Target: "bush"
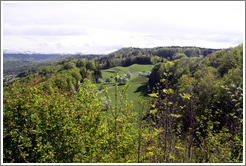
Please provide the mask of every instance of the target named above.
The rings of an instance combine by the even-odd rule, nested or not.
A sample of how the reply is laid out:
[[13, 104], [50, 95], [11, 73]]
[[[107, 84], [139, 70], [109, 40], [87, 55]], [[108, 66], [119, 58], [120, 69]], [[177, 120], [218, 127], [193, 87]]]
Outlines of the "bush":
[[129, 81], [131, 79], [132, 75], [130, 71], [128, 71], [126, 75], [126, 77]]
[[124, 77], [120, 77], [119, 80], [120, 85], [121, 84], [125, 84], [129, 81], [128, 78]]
[[106, 78], [106, 82], [110, 83], [111, 81], [112, 83], [112, 79], [113, 78], [110, 77]]
[[98, 78], [98, 82], [97, 80], [98, 83], [103, 83], [103, 79], [102, 78]]

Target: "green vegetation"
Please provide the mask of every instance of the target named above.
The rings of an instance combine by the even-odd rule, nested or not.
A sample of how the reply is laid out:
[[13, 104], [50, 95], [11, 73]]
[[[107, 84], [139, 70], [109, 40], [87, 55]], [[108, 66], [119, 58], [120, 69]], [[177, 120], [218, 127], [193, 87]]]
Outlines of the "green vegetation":
[[[111, 68], [106, 70], [102, 70], [102, 79], [105, 80], [103, 83], [96, 84], [100, 91], [101, 89], [103, 92], [103, 89], [107, 87], [109, 95], [110, 95], [112, 99], [114, 94], [114, 90], [113, 88], [114, 84], [111, 82], [106, 82], [107, 78], [111, 77], [113, 78], [115, 74], [116, 73], [110, 72], [107, 71], [116, 71], [120, 76], [127, 75], [128, 71], [129, 72], [131, 73], [131, 77], [127, 83], [129, 84], [129, 86], [127, 92], [126, 92], [128, 96], [130, 101], [132, 101], [134, 106], [138, 109], [138, 106], [139, 98], [146, 96], [148, 88], [147, 90], [148, 77], [139, 76], [139, 72], [140, 73], [144, 71], [151, 71], [153, 66], [154, 65], [141, 65], [135, 64], [128, 67], [123, 67], [119, 66]], [[125, 85], [123, 84], [118, 86], [120, 87], [119, 88], [123, 87]], [[100, 96], [103, 96], [104, 94], [105, 93], [100, 93]], [[114, 99], [112, 101], [114, 104]]]
[[95, 55], [91, 54], [87, 55], [76, 55], [48, 54], [24, 54], [20, 53], [12, 54], [8, 54], [4, 53], [3, 56], [3, 70], [4, 68], [3, 74], [6, 75], [14, 75], [12, 74], [18, 75], [22, 77], [38, 72], [38, 68], [45, 66], [50, 66], [55, 65], [59, 62], [65, 60], [84, 59], [90, 60], [99, 58], [100, 57], [104, 55]]
[[166, 47], [146, 48], [142, 49], [129, 47], [130, 48], [123, 48], [119, 50], [109, 54], [101, 57], [96, 60], [96, 61], [100, 63], [100, 67], [103, 69], [106, 69], [118, 66], [125, 66], [123, 67], [129, 66], [135, 64], [155, 64], [159, 62], [164, 62], [167, 60], [173, 60], [183, 56], [188, 57], [193, 57], [206, 56], [211, 53], [217, 50], [215, 49], [208, 49], [196, 47]]
[[[54, 64], [41, 66], [32, 71], [26, 71], [14, 77], [8, 76], [4, 85], [3, 102], [3, 162], [8, 163], [18, 162], [23, 163], [128, 163], [243, 163], [243, 48], [242, 44], [234, 48], [220, 50], [180, 47], [164, 47], [149, 49], [126, 48], [104, 56], [91, 58], [83, 58], [79, 56], [62, 60]], [[141, 76], [140, 73], [148, 73], [150, 76]]]

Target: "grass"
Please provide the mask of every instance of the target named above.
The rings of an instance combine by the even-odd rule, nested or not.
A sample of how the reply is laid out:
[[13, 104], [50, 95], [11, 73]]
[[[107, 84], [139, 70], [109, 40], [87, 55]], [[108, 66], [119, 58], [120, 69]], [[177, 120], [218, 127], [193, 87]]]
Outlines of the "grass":
[[[105, 81], [107, 77], [114, 76], [114, 73], [106, 72], [109, 71], [117, 71], [120, 76], [122, 76], [128, 72], [129, 71], [131, 72], [132, 76], [128, 83], [129, 83], [130, 86], [128, 87], [127, 94], [129, 100], [132, 101], [135, 108], [138, 109], [139, 104], [138, 103], [142, 97], [145, 98], [148, 92], [147, 91], [146, 83], [148, 82], [148, 78], [147, 77], [139, 76], [139, 73], [151, 71], [153, 66], [151, 65], [142, 65], [134, 64], [134, 65], [127, 67], [123, 67], [119, 66], [111, 68], [106, 70], [102, 70], [102, 79]], [[114, 101], [114, 98], [115, 90], [114, 86], [112, 89], [113, 83], [109, 83], [103, 82], [105, 83], [96, 84], [96, 85], [99, 90], [103, 87], [103, 88], [108, 87], [112, 87], [108, 89], [109, 96], [111, 97], [112, 103], [113, 105]], [[100, 92], [99, 97], [103, 97], [105, 93], [101, 93]], [[119, 90], [125, 85], [119, 85], [118, 91]]]

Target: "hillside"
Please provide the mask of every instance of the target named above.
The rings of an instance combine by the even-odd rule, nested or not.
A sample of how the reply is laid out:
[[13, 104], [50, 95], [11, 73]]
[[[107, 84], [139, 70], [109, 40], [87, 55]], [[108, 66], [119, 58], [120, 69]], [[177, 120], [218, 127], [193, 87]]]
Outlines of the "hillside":
[[138, 103], [140, 98], [146, 97], [148, 90], [147, 86], [148, 82], [148, 77], [144, 76], [139, 75], [144, 72], [149, 72], [153, 69], [153, 65], [141, 65], [135, 64], [128, 67], [121, 67], [121, 66], [110, 68], [111, 69], [102, 70], [102, 78], [103, 82], [101, 83], [97, 83], [96, 85], [99, 90], [101, 90], [101, 92], [99, 96], [102, 97], [106, 94], [102, 93], [105, 89], [107, 86], [108, 90], [108, 93], [111, 98], [113, 104], [115, 102], [114, 95], [114, 86], [113, 79], [111, 82], [107, 82], [108, 77], [109, 78], [113, 78], [115, 74], [109, 71], [115, 71], [119, 74], [118, 75], [122, 77], [128, 73], [130, 73], [130, 77], [126, 83], [123, 84], [119, 85], [119, 89], [122, 89], [125, 85], [127, 83], [129, 86], [127, 92], [127, 93], [129, 100], [133, 102], [134, 107], [138, 110]]
[[72, 60], [73, 59], [79, 59], [84, 58], [89, 60], [98, 58], [99, 57], [104, 56], [102, 55], [97, 55], [91, 54], [85, 55], [81, 55], [75, 54], [77, 55], [65, 54], [34, 54], [14, 53], [10, 54], [8, 53], [4, 53], [3, 56], [3, 74], [6, 75], [12, 75], [14, 74], [23, 76], [23, 73], [31, 73], [35, 73], [39, 67], [52, 65], [57, 63], [63, 60], [68, 59]]
[[199, 48], [159, 48], [147, 49], [125, 48], [104, 56], [96, 56], [91, 59], [79, 56], [67, 58], [53, 64], [38, 67], [32, 72], [25, 71], [19, 78], [5, 84], [3, 96], [3, 144], [4, 162], [40, 162], [51, 163], [55, 162], [111, 163], [243, 163], [243, 48], [242, 44], [236, 47], [214, 51], [210, 54], [204, 56]]
[[191, 57], [206, 56], [216, 51], [218, 51], [218, 49], [211, 49], [195, 47], [180, 47], [174, 46], [172, 47], [167, 47], [145, 48], [133, 48], [131, 47], [127, 48], [123, 48], [116, 51], [100, 58], [97, 61], [101, 64], [101, 68], [105, 69], [117, 66], [129, 66], [133, 64], [154, 64], [158, 62], [162, 62], [167, 59], [168, 60], [172, 60], [176, 57], [184, 57], [182, 56]]

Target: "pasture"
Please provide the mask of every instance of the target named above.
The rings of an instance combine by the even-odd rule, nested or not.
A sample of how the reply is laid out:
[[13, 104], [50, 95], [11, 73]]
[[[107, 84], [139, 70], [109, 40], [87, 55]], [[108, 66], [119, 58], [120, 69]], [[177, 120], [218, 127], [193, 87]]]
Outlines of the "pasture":
[[[148, 77], [138, 75], [144, 72], [148, 72], [152, 70], [153, 65], [143, 65], [135, 64], [128, 67], [123, 67], [119, 66], [104, 70], [102, 70], [102, 76], [103, 82], [101, 83], [96, 84], [97, 88], [101, 91], [99, 93], [99, 97], [102, 97], [106, 94], [103, 92], [106, 87], [108, 88], [108, 93], [111, 99], [112, 103], [113, 104], [114, 104], [115, 98], [115, 89], [113, 81], [109, 83], [104, 81], [110, 76], [114, 77], [115, 75], [116, 74], [111, 71], [115, 71], [121, 76], [122, 76], [128, 72], [128, 71], [131, 72], [131, 77], [129, 81], [128, 82], [129, 86], [127, 90], [127, 96], [129, 100], [133, 102], [134, 107], [137, 109], [139, 104], [137, 103], [139, 102], [141, 98], [145, 97], [148, 92], [147, 84], [148, 80]], [[126, 85], [119, 85], [118, 87], [118, 91], [119, 91]]]

